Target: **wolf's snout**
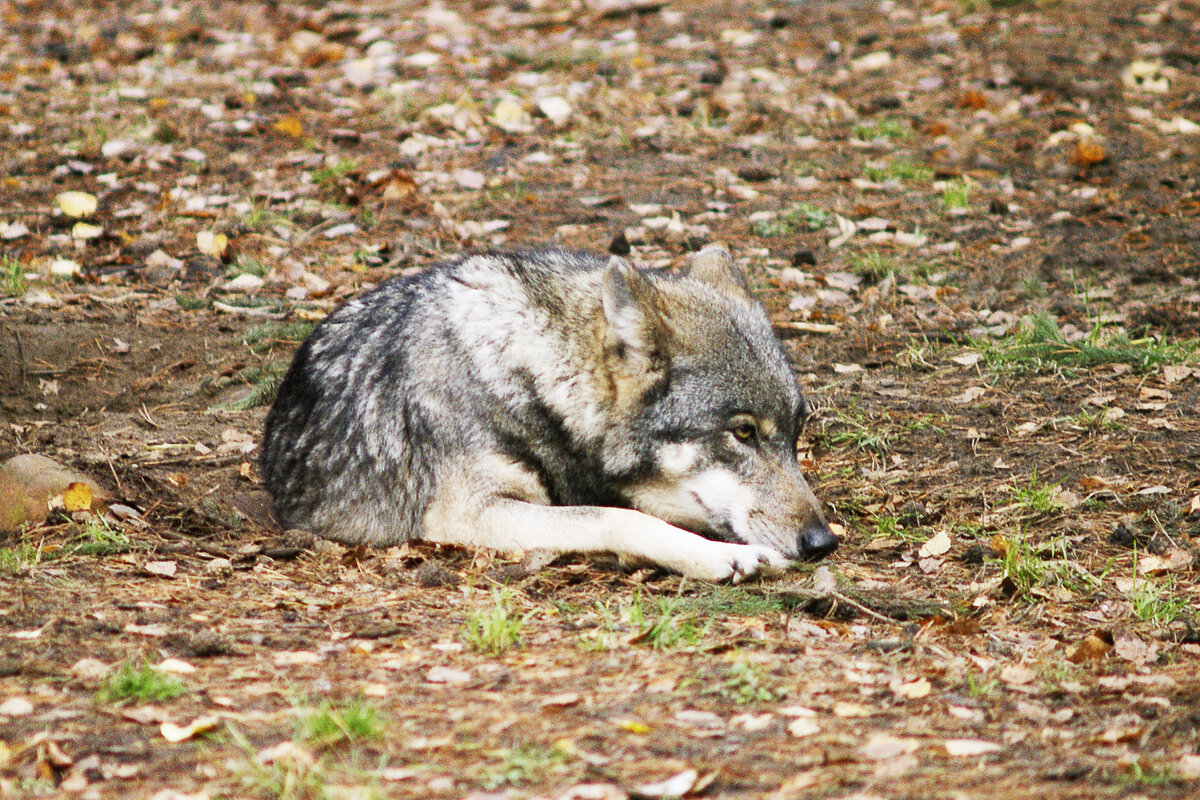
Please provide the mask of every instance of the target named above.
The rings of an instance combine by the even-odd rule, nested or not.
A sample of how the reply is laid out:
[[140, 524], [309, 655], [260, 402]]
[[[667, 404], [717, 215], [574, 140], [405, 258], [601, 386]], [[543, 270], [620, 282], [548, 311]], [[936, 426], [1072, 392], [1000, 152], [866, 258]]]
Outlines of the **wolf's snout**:
[[832, 553], [838, 547], [839, 541], [837, 537], [823, 521], [818, 521], [808, 526], [799, 533], [800, 556], [806, 560], [818, 560]]

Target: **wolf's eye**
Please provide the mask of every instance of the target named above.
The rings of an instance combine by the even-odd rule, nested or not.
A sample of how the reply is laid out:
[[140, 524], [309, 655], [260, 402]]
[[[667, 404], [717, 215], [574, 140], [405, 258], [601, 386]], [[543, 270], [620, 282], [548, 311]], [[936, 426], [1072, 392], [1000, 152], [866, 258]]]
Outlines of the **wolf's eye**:
[[729, 430], [737, 440], [747, 444], [754, 444], [758, 438], [758, 431], [757, 427], [753, 422], [745, 421], [741, 421], [733, 425]]

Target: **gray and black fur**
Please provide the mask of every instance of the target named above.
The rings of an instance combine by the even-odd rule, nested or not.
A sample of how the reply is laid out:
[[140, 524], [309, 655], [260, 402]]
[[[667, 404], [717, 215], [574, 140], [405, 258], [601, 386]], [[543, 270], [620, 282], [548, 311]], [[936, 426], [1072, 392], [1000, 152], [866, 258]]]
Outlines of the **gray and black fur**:
[[261, 464], [279, 522], [349, 544], [387, 545], [418, 538], [511, 550], [614, 551], [700, 577], [737, 579], [796, 557], [824, 555], [837, 545], [796, 463], [795, 444], [806, 407], [764, 311], [751, 297], [744, 277], [721, 248], [708, 248], [681, 277], [639, 272], [622, 260], [553, 249], [465, 254], [411, 278], [390, 280], [335, 310], [299, 348], [268, 418]]

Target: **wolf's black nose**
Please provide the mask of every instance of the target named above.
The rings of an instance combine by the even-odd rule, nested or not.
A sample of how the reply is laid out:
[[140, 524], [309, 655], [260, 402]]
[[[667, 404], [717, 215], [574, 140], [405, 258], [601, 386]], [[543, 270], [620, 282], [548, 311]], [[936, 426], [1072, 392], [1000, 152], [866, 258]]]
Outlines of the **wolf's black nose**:
[[805, 560], [818, 560], [828, 555], [837, 549], [839, 542], [837, 537], [824, 522], [818, 522], [803, 530], [800, 534], [799, 539], [801, 555]]

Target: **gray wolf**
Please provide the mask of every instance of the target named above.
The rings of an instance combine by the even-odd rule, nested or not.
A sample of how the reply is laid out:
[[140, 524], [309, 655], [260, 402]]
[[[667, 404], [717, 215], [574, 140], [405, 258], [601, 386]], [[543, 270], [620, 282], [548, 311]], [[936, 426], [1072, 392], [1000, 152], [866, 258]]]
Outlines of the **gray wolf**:
[[464, 254], [412, 277], [391, 279], [334, 310], [299, 348], [267, 419], [261, 465], [279, 523], [347, 544], [390, 545], [414, 539], [508, 551], [611, 552], [701, 579], [737, 581], [798, 558], [821, 558], [838, 546], [798, 465], [795, 444], [808, 409], [763, 308], [752, 297], [746, 277], [722, 247], [699, 251], [682, 276], [641, 272], [622, 259], [552, 249]]

